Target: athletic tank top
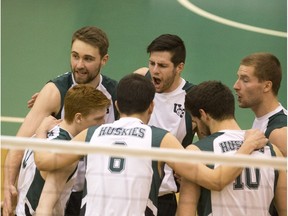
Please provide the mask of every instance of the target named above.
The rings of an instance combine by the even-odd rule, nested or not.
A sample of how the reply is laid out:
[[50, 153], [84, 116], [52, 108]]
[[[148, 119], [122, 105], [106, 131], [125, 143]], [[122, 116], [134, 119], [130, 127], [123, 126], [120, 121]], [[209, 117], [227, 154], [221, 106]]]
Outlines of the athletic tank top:
[[[228, 185], [220, 192], [207, 190], [206, 188], [201, 187], [201, 193], [198, 204], [198, 216], [217, 215], [233, 215], [242, 216], [251, 215], [255, 216], [262, 215], [269, 215], [269, 208], [272, 202], [274, 195], [274, 190], [277, 180], [278, 172], [271, 168], [260, 168], [246, 167], [236, 179], [236, 180]], [[223, 130], [206, 137], [195, 143], [198, 148], [203, 151], [211, 151], [217, 154], [233, 155], [242, 145], [244, 138], [245, 131], [237, 130]], [[264, 148], [254, 152], [250, 155], [253, 157], [267, 157], [267, 158], [275, 156], [275, 153], [271, 144], [267, 144]], [[215, 168], [221, 164], [215, 164], [209, 168]]]
[[[127, 157], [114, 157], [101, 154], [88, 154], [86, 160], [87, 164], [85, 188], [81, 206], [81, 215], [98, 216], [108, 215], [111, 216], [137, 216], [144, 215], [146, 208], [148, 202], [149, 210], [154, 213], [151, 215], [157, 215], [157, 202], [158, 192], [161, 180], [157, 167], [157, 162], [147, 158]], [[129, 148], [140, 148], [149, 149], [160, 146], [161, 141], [167, 132], [162, 129], [151, 127], [142, 123], [138, 118], [126, 117], [119, 120], [111, 124], [107, 124], [97, 127], [89, 128], [86, 141], [94, 145], [100, 144], [107, 146], [120, 145]]]
[[[24, 156], [22, 160], [18, 181], [18, 202], [16, 208], [16, 215], [26, 215], [26, 216], [34, 214], [38, 204], [45, 182], [35, 164], [34, 159], [34, 154], [32, 150], [27, 149], [24, 153]], [[69, 196], [76, 177], [75, 172], [69, 178], [61, 195], [55, 207], [54, 211], [55, 215], [64, 215], [64, 209]], [[71, 137], [69, 133], [58, 126], [56, 126], [48, 132], [48, 140], [56, 139], [61, 140], [71, 140]]]
[[[191, 117], [189, 113], [185, 111], [185, 107], [184, 105], [186, 92], [194, 85], [182, 79], [181, 84], [173, 92], [165, 93], [156, 93], [154, 100], [154, 108], [148, 125], [150, 125], [164, 129], [168, 131], [175, 136], [178, 140], [182, 144], [184, 148], [188, 145], [192, 143], [193, 138], [194, 134], [192, 132], [192, 121]], [[179, 191], [175, 181], [173, 171], [169, 166], [165, 164], [165, 175], [160, 188], [159, 192], [159, 196]], [[151, 76], [149, 70], [145, 76], [151, 80]]]
[[[107, 98], [111, 100], [111, 104], [108, 110], [107, 109], [107, 114], [105, 120], [107, 123], [112, 122], [119, 117], [116, 109], [115, 106], [116, 95], [117, 81], [114, 80], [106, 76], [101, 74], [100, 77], [100, 83], [97, 89], [101, 91], [105, 94]], [[54, 115], [57, 119], [63, 118], [64, 114], [64, 108], [63, 110], [64, 102], [64, 98], [68, 89], [72, 87], [77, 84], [74, 79], [73, 75], [71, 72], [67, 72], [63, 74], [48, 82], [53, 82], [59, 90], [61, 95], [61, 109], [58, 113]]]
[[[118, 113], [116, 110], [115, 105], [116, 95], [117, 81], [114, 80], [104, 75], [100, 75], [100, 82], [97, 88], [98, 90], [102, 91], [111, 102], [111, 104], [108, 109], [105, 117], [105, 121], [106, 123], [110, 123], [114, 121], [118, 118]], [[64, 103], [64, 98], [69, 88], [70, 88], [77, 84], [74, 79], [73, 75], [71, 72], [67, 72], [57, 77], [53, 80], [48, 81], [53, 82], [59, 90], [61, 95], [61, 109], [59, 113], [55, 114], [55, 117], [59, 119], [64, 117], [64, 111], [63, 107]], [[78, 166], [78, 171], [77, 169], [78, 175], [75, 184], [72, 190], [77, 192], [78, 191], [83, 191], [84, 181], [85, 169], [83, 160], [80, 160]]]
[[256, 128], [264, 132], [266, 137], [269, 138], [270, 135], [273, 130], [278, 128], [287, 127], [287, 110], [281, 105], [279, 105], [275, 110], [259, 118], [255, 118], [253, 124], [252, 128]]

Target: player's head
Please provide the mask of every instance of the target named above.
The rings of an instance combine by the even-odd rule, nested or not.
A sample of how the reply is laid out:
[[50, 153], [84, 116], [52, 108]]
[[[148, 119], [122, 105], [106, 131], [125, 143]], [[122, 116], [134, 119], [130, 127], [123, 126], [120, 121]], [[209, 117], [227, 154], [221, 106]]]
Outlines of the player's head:
[[147, 48], [147, 53], [158, 52], [162, 52], [166, 51], [171, 53], [171, 62], [174, 64], [175, 68], [178, 64], [182, 63], [185, 63], [186, 53], [186, 51], [185, 46], [183, 41], [179, 36], [170, 34], [162, 34], [151, 42], [149, 46]]
[[282, 75], [281, 65], [278, 59], [273, 55], [269, 53], [265, 53], [254, 53], [245, 57], [241, 60], [239, 68], [237, 72], [238, 77], [233, 87], [237, 93], [239, 106], [243, 108], [251, 108], [256, 111], [258, 107], [261, 106], [264, 101], [271, 102], [272, 97], [277, 97], [280, 86]]
[[181, 73], [184, 68], [185, 59], [186, 55], [186, 51], [184, 43], [181, 38], [176, 35], [167, 34], [163, 34], [158, 37], [154, 40], [151, 43], [147, 48], [147, 52], [150, 54], [149, 59], [149, 70], [151, 75], [152, 81], [155, 87], [157, 93], [168, 93], [174, 91], [179, 85], [181, 77]]
[[88, 26], [81, 28], [74, 33], [72, 37], [72, 45], [76, 39], [84, 42], [88, 44], [94, 46], [92, 47], [98, 48], [100, 53], [101, 57], [103, 57], [108, 53], [109, 41], [107, 36], [105, 32], [98, 28], [94, 26]]
[[89, 83], [96, 87], [99, 84], [101, 68], [106, 64], [109, 58], [108, 51], [109, 42], [105, 32], [98, 28], [93, 26], [88, 26], [80, 29], [75, 32], [72, 37], [71, 54], [70, 59], [71, 69], [75, 82], [79, 84], [85, 84]]
[[90, 126], [104, 123], [104, 118], [107, 112], [107, 110], [111, 102], [102, 92], [89, 85], [85, 84], [80, 84], [74, 86], [68, 90], [65, 96], [64, 101], [64, 111], [65, 113], [64, 118], [67, 123], [71, 124], [74, 122], [81, 124], [85, 124], [86, 128]]
[[155, 94], [155, 88], [150, 80], [139, 74], [132, 73], [132, 74], [127, 75], [120, 80], [117, 87], [117, 106], [120, 113], [128, 115], [144, 113], [150, 106], [153, 101]]
[[205, 111], [205, 113], [209, 114], [212, 118], [218, 121], [222, 121], [222, 120], [234, 118], [235, 106], [234, 97], [230, 89], [219, 81], [206, 81], [194, 86], [193, 86], [185, 96], [185, 108], [192, 116], [201, 119], [201, 110]]

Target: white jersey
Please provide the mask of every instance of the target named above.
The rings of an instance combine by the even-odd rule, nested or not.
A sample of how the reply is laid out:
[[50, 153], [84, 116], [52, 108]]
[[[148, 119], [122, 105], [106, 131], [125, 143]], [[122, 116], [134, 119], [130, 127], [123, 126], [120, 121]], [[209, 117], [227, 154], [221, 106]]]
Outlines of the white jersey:
[[[18, 200], [16, 208], [16, 215], [20, 216], [29, 215], [33, 215], [37, 207], [45, 181], [42, 177], [40, 173], [35, 164], [34, 158], [34, 154], [32, 150], [27, 149], [24, 153], [24, 156], [22, 160], [18, 181], [17, 190], [18, 188]], [[62, 193], [53, 210], [54, 215], [60, 216], [64, 215], [64, 211], [66, 203], [68, 199], [73, 185], [76, 177], [75, 172], [73, 173], [67, 181]], [[47, 139], [52, 140], [52, 139], [71, 140], [72, 136], [66, 131], [62, 129], [58, 126], [56, 126], [49, 131]]]
[[[157, 172], [152, 166], [153, 163], [151, 159], [132, 157], [113, 157], [102, 154], [87, 154], [86, 184], [81, 205], [81, 215], [98, 216], [108, 215], [111, 216], [137, 216], [144, 215], [147, 204], [149, 206], [153, 200], [149, 199], [150, 190], [154, 185], [153, 181], [155, 180]], [[87, 135], [86, 141], [90, 141], [91, 146], [99, 144], [107, 146], [120, 145], [132, 148], [151, 149], [152, 147], [159, 147], [163, 136], [167, 133], [166, 131], [143, 124], [138, 118], [126, 117], [116, 121], [111, 124], [105, 124], [96, 128], [89, 128]], [[160, 181], [155, 190], [154, 198], [157, 198]], [[152, 211], [157, 215], [157, 205]]]
[[[235, 215], [239, 216], [250, 215], [254, 216], [263, 215], [269, 215], [269, 208], [272, 202], [274, 195], [274, 190], [276, 179], [276, 171], [272, 168], [258, 168], [246, 167], [242, 172], [242, 174], [237, 177], [235, 181], [226, 186], [222, 191], [210, 191], [204, 188], [201, 188], [201, 193], [198, 205], [198, 216], [219, 215]], [[207, 137], [202, 139], [195, 144], [203, 151], [211, 151], [217, 154], [233, 155], [242, 145], [244, 138], [245, 131], [235, 130], [222, 130], [224, 131], [217, 132]], [[268, 158], [276, 155], [271, 144], [269, 144], [262, 149], [255, 151], [250, 155], [253, 157], [264, 157]], [[215, 168], [221, 164], [215, 164], [214, 168]]]
[[256, 128], [260, 130], [265, 133], [266, 137], [269, 138], [270, 133], [275, 129], [285, 127], [287, 127], [287, 111], [280, 103], [279, 105], [276, 109], [271, 112], [264, 115], [264, 116], [257, 118], [257, 116], [254, 120], [252, 128]]
[[[191, 121], [190, 117], [185, 111], [184, 105], [186, 92], [187, 88], [191, 87], [193, 85], [189, 84], [186, 89], [187, 82], [183, 78], [182, 81], [178, 88], [172, 92], [168, 93], [156, 93], [154, 100], [154, 108], [148, 125], [152, 125], [156, 127], [162, 128], [168, 131], [176, 137], [180, 143], [183, 143], [185, 148], [185, 144], [191, 144], [193, 136], [192, 134]], [[159, 196], [167, 194], [173, 192], [177, 192], [177, 188], [174, 177], [172, 169], [167, 165], [165, 165], [165, 176], [162, 182], [159, 192]], [[184, 143], [185, 136], [187, 137]]]
[[[106, 123], [110, 123], [114, 121], [117, 115], [114, 106], [114, 102], [115, 100], [114, 95], [116, 91], [117, 82], [101, 74], [100, 75], [100, 80], [99, 84], [96, 89], [100, 90], [111, 102], [111, 104], [107, 110], [107, 112], [105, 116], [105, 121]], [[64, 98], [68, 90], [77, 84], [72, 73], [71, 72], [67, 72], [67, 73], [61, 75], [52, 81], [56, 86], [59, 89], [61, 97], [61, 104], [64, 104]], [[77, 179], [75, 180], [75, 184], [72, 190], [75, 191], [82, 191], [84, 186], [84, 182], [85, 170], [84, 162], [80, 159], [78, 166], [77, 175]], [[55, 116], [63, 119], [65, 114], [62, 106], [60, 116]]]

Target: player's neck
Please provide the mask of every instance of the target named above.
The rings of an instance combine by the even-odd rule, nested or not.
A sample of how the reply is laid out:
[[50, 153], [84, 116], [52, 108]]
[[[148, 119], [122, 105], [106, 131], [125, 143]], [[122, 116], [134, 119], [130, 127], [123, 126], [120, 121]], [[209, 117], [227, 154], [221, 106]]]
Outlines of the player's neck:
[[241, 129], [235, 119], [231, 118], [232, 119], [228, 119], [220, 121], [215, 121], [217, 120], [211, 121], [211, 122], [209, 126], [211, 134], [222, 130], [241, 130]]
[[100, 82], [100, 77], [101, 79], [100, 73], [99, 71], [99, 74], [95, 77], [96, 78], [92, 80], [89, 84], [93, 86], [95, 88], [97, 88], [99, 86]]
[[79, 132], [77, 132], [77, 130], [75, 126], [76, 125], [71, 124], [68, 124], [64, 119], [59, 125], [62, 129], [68, 132], [72, 137], [76, 136]]
[[145, 113], [137, 114], [125, 115], [127, 114], [120, 113], [120, 118], [130, 117], [139, 119], [140, 120], [145, 124], [147, 124], [149, 120], [149, 118]]
[[279, 100], [278, 102], [277, 98], [273, 97], [274, 98], [264, 100], [261, 104], [257, 104], [255, 107], [251, 107], [252, 110], [257, 118], [261, 117], [274, 110], [279, 106]]

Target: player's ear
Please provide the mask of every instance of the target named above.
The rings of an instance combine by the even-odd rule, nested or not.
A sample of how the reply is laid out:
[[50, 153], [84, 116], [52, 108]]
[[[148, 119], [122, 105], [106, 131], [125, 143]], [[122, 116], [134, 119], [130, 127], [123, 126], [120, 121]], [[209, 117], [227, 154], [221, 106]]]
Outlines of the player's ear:
[[109, 55], [107, 54], [103, 56], [101, 60], [101, 65], [103, 66], [107, 64], [105, 63], [107, 63], [109, 59]]
[[82, 114], [80, 113], [76, 113], [74, 119], [76, 123], [81, 123], [82, 118]]
[[206, 120], [207, 118], [208, 117], [206, 112], [204, 111], [206, 110], [200, 109], [199, 108], [200, 118], [201, 120], [202, 118]]
[[152, 101], [149, 106], [148, 110], [148, 114], [152, 114], [154, 107], [154, 101]]
[[119, 114], [120, 112], [118, 106], [117, 99], [115, 102], [115, 106], [118, 112]]
[[182, 62], [177, 65], [176, 70], [179, 74], [184, 70], [184, 65], [186, 65]]
[[268, 92], [271, 91], [272, 88], [272, 84], [273, 85], [271, 81], [265, 81], [264, 90], [264, 92]]

